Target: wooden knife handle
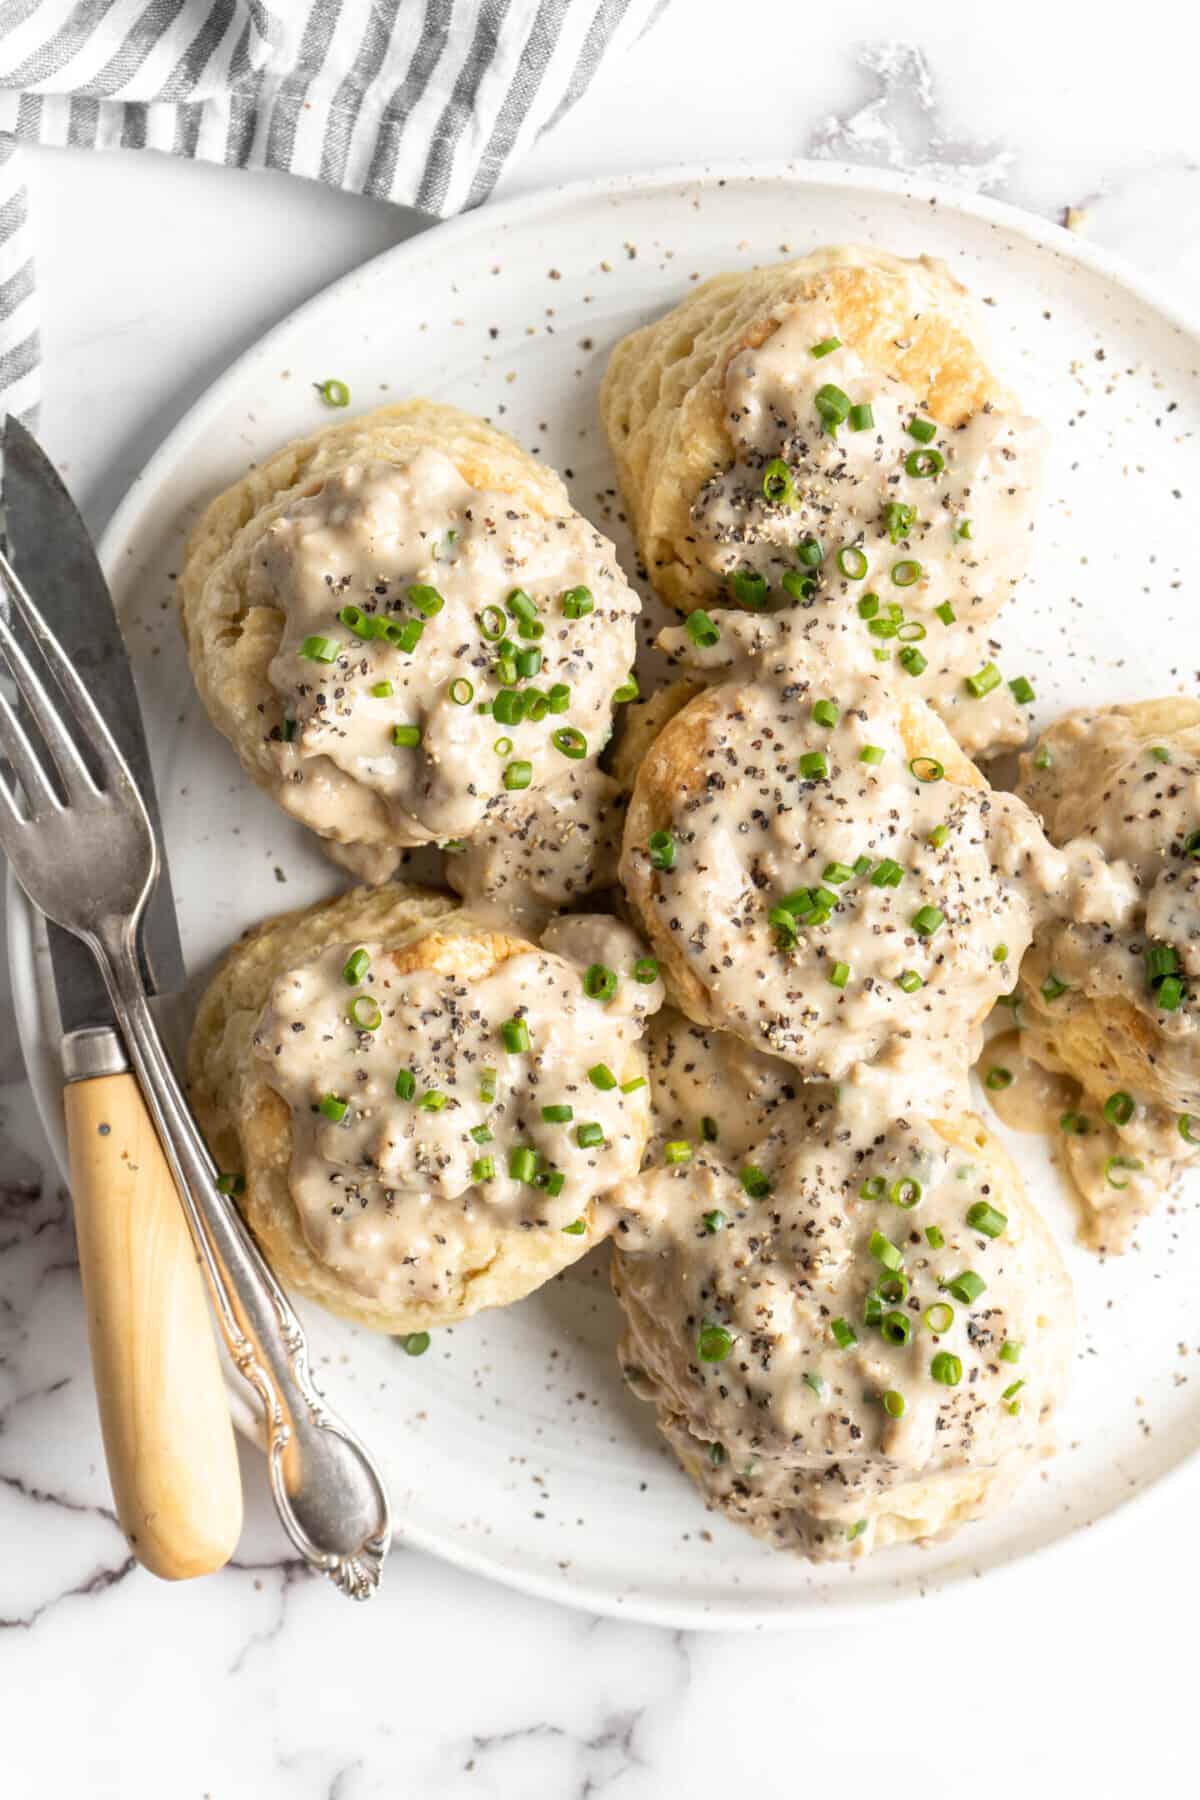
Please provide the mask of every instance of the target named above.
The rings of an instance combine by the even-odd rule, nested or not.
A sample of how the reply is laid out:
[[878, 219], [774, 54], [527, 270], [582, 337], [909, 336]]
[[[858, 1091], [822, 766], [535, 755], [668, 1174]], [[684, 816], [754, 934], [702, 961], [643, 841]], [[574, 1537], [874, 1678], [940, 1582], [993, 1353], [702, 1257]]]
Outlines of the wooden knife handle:
[[109, 1473], [119, 1522], [138, 1561], [161, 1578], [176, 1580], [211, 1573], [229, 1561], [241, 1533], [242, 1501], [238, 1458], [202, 1273], [174, 1184], [134, 1077], [126, 1072], [70, 1082], [64, 1091], [76, 1229], [95, 1381]]

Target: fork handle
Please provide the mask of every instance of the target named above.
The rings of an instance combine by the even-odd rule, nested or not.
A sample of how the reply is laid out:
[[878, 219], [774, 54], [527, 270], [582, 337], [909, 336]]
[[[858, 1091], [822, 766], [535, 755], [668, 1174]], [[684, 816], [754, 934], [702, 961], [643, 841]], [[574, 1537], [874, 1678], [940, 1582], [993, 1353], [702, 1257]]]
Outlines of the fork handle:
[[[208, 1574], [225, 1565], [235, 1549], [243, 1522], [240, 1470], [203, 1278], [172, 1177], [132, 1073], [123, 1072], [68, 1082], [64, 1095], [77, 1239], [94, 1373], [107, 1461], [119, 1523], [137, 1560], [159, 1577], [176, 1580]], [[116, 1065], [125, 1061], [115, 1034], [108, 1032]]]
[[259, 1397], [266, 1431], [268, 1476], [277, 1513], [294, 1546], [311, 1566], [325, 1573], [352, 1599], [367, 1599], [377, 1590], [391, 1536], [389, 1500], [381, 1476], [361, 1441], [326, 1403], [312, 1381], [304, 1328], [231, 1201], [218, 1187], [216, 1167], [179, 1086], [146, 1001], [137, 955], [134, 920], [105, 920], [92, 940], [132, 1063], [184, 1205], [189, 1226], [202, 1261], [223, 1339], [242, 1376]]

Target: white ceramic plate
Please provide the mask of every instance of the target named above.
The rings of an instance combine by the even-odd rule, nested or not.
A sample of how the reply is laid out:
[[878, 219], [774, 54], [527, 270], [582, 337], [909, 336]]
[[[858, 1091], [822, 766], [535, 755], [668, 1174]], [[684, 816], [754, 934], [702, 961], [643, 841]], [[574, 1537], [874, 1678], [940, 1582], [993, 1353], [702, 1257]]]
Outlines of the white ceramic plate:
[[[171, 590], [183, 536], [201, 503], [278, 445], [330, 421], [312, 385], [333, 375], [349, 383], [356, 410], [419, 391], [490, 416], [566, 474], [577, 506], [613, 535], [633, 571], [595, 401], [607, 353], [621, 334], [677, 301], [697, 278], [842, 240], [939, 255], [989, 305], [996, 358], [1028, 405], [1047, 420], [1055, 442], [1033, 573], [1002, 622], [1003, 668], [1035, 678], [1041, 719], [1081, 702], [1196, 690], [1200, 636], [1179, 583], [1185, 524], [1200, 487], [1200, 356], [1196, 334], [1134, 280], [1064, 232], [994, 203], [958, 200], [891, 176], [817, 165], [679, 172], [569, 189], [478, 212], [385, 254], [305, 306], [232, 367], [174, 431], [120, 507], [102, 547], [145, 707], [189, 968], [198, 985], [222, 950], [252, 921], [335, 890], [339, 879], [307, 837], [252, 788], [192, 697]], [[1080, 1353], [1058, 1459], [1029, 1481], [1011, 1511], [930, 1549], [891, 1551], [856, 1568], [812, 1568], [772, 1552], [706, 1511], [616, 1373], [617, 1312], [600, 1251], [521, 1305], [439, 1333], [424, 1359], [307, 1307], [315, 1363], [334, 1398], [382, 1458], [402, 1539], [531, 1591], [602, 1611], [675, 1625], [750, 1625], [830, 1618], [1007, 1565], [1096, 1523], [1183, 1462], [1200, 1443], [1200, 1384], [1185, 1381], [1198, 1348], [1190, 1272], [1200, 1257], [1195, 1187], [1158, 1213], [1127, 1257], [1105, 1263], [1074, 1247], [1072, 1213], [1041, 1145], [1010, 1140], [1068, 1255], [1081, 1303]], [[9, 884], [12, 962], [24, 1048], [51, 1139], [63, 1151], [55, 1027], [28, 912]]]

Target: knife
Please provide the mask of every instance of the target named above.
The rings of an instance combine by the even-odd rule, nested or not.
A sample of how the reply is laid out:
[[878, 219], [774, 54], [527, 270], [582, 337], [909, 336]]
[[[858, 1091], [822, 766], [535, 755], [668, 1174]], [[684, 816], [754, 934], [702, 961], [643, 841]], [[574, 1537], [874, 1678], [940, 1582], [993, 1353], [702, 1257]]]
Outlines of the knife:
[[[131, 1068], [96, 960], [80, 939], [48, 922], [50, 957], [62, 1022], [64, 1095], [76, 1231], [98, 1404], [117, 1514], [135, 1557], [154, 1573], [173, 1580], [208, 1573], [226, 1564], [241, 1534], [242, 1500], [236, 1449], [204, 1281], [178, 1195]], [[25, 427], [9, 416], [3, 438], [3, 491], [10, 559], [82, 677], [136, 780], [157, 837], [161, 871], [146, 910], [140, 950], [143, 977], [150, 993], [171, 993], [184, 985], [184, 967], [149, 758], [128, 655], [104, 577], [79, 512], [50, 462]]]

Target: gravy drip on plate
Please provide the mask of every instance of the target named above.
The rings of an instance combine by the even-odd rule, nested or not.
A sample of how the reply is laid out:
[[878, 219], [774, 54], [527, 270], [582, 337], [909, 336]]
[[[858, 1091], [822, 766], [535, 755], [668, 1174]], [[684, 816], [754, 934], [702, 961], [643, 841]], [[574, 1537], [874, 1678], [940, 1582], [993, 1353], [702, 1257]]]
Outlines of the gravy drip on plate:
[[[283, 634], [269, 673], [284, 719], [269, 729], [289, 812], [347, 845], [374, 837], [381, 809], [398, 845], [469, 838], [510, 794], [548, 786], [600, 752], [611, 731], [614, 700], [632, 665], [638, 600], [618, 570], [612, 546], [578, 515], [544, 518], [511, 495], [472, 489], [443, 454], [426, 449], [402, 467], [380, 462], [345, 467], [274, 518], [251, 551], [250, 602], [283, 613]], [[330, 785], [330, 765], [352, 780]]]
[[837, 316], [826, 300], [810, 300], [791, 307], [760, 347], [745, 347], [730, 360], [725, 377], [726, 428], [737, 455], [732, 466], [704, 484], [691, 511], [702, 560], [743, 604], [805, 605], [833, 611], [848, 624], [855, 658], [928, 698], [969, 754], [1023, 741], [1026, 727], [1004, 681], [978, 695], [966, 683], [992, 663], [986, 630], [1027, 568], [1046, 440], [1042, 426], [1029, 417], [986, 406], [956, 429], [943, 428], [923, 413], [920, 395], [905, 383], [869, 367], [851, 346], [839, 342]]
[[[291, 1106], [292, 1152], [289, 1185], [308, 1242], [318, 1256], [363, 1294], [426, 1301], [449, 1299], [495, 1255], [497, 1233], [590, 1235], [596, 1199], [637, 1170], [649, 1097], [638, 1046], [647, 1014], [661, 1002], [661, 983], [644, 967], [635, 975], [642, 946], [615, 920], [581, 916], [562, 923], [550, 949], [518, 948], [483, 978], [396, 965], [403, 955], [376, 944], [335, 946], [277, 979], [254, 1039], [265, 1081]], [[612, 995], [592, 997], [585, 987], [585, 966], [611, 970]], [[580, 950], [589, 962], [567, 960]]]

